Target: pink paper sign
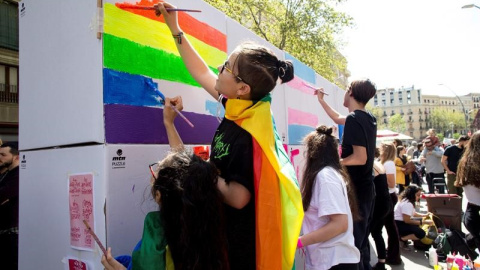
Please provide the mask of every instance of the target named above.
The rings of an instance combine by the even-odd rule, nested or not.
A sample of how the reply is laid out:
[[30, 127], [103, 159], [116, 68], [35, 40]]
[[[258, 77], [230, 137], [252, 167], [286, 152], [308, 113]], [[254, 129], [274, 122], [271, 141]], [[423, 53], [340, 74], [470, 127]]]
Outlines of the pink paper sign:
[[83, 222], [85, 219], [94, 229], [93, 200], [93, 174], [78, 174], [76, 175], [69, 175], [69, 198], [70, 220], [70, 230], [71, 246], [78, 249], [87, 250], [94, 250], [94, 241]]
[[79, 260], [73, 259], [69, 259], [68, 262], [68, 270], [88, 270], [87, 264], [86, 263]]

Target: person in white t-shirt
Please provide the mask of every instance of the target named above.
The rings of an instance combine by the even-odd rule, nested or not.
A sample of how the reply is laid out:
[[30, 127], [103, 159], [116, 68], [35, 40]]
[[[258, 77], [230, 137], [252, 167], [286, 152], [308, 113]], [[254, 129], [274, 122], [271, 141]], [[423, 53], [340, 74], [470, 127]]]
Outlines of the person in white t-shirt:
[[298, 238], [298, 248], [305, 248], [306, 254], [306, 269], [324, 270], [331, 269], [358, 269], [358, 264], [360, 260], [360, 252], [355, 246], [353, 232], [353, 222], [358, 216], [355, 197], [351, 186], [350, 179], [340, 161], [336, 139], [332, 134], [332, 129], [322, 125], [305, 137], [304, 142], [306, 146], [306, 163], [303, 180], [301, 184], [302, 200], [305, 213], [302, 227], [303, 235]]
[[[405, 246], [408, 246], [408, 240], [419, 240], [425, 237], [426, 233], [420, 227], [423, 223], [432, 224], [432, 220], [427, 220], [423, 221], [423, 218], [427, 217], [431, 213], [423, 214], [417, 213], [415, 210], [415, 204], [420, 198], [422, 190], [421, 188], [414, 184], [410, 184], [399, 196], [399, 202], [395, 205], [394, 212], [394, 216], [395, 220], [401, 240]], [[422, 219], [413, 219], [414, 217], [418, 217]]]

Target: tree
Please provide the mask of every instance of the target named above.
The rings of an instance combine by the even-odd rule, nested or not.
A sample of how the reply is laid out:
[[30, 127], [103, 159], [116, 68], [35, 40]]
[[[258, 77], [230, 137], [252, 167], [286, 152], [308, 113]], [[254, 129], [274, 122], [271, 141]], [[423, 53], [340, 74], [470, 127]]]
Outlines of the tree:
[[372, 115], [376, 118], [377, 122], [377, 130], [379, 130], [386, 129], [387, 128], [386, 124], [382, 121], [383, 115], [383, 109], [377, 106], [378, 107], [372, 107], [368, 102], [365, 109], [372, 113]]
[[401, 133], [404, 133], [406, 130], [406, 122], [400, 114], [395, 114], [389, 119], [388, 124], [388, 128], [393, 131]]
[[438, 132], [442, 132], [447, 135], [449, 134], [453, 134], [452, 130], [459, 129], [465, 129], [465, 114], [458, 112], [454, 112], [450, 110], [443, 108], [436, 108], [431, 111], [430, 117], [430, 121], [433, 128]]
[[348, 74], [346, 59], [338, 52], [337, 47], [341, 45], [336, 36], [345, 28], [353, 25], [351, 17], [334, 9], [333, 5], [346, 1], [344, 0], [242, 0], [232, 1], [226, 0], [204, 0], [234, 19], [280, 49], [289, 53], [313, 69], [326, 79], [337, 84], [341, 87], [345, 88], [338, 79], [338, 74]]

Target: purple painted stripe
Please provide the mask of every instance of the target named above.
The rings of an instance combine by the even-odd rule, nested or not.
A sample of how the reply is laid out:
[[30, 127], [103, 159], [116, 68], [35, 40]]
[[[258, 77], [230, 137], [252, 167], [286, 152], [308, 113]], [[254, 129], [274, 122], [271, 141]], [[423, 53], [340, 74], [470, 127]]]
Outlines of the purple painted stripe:
[[[105, 124], [106, 142], [114, 144], [168, 144], [167, 137], [163, 123], [163, 108], [158, 108], [111, 104], [104, 104], [105, 118]], [[175, 120], [175, 124], [184, 143], [187, 144], [210, 144], [213, 138], [215, 132], [219, 124], [216, 118], [217, 117], [189, 112], [182, 112], [196, 127], [192, 128], [183, 120], [179, 117]]]

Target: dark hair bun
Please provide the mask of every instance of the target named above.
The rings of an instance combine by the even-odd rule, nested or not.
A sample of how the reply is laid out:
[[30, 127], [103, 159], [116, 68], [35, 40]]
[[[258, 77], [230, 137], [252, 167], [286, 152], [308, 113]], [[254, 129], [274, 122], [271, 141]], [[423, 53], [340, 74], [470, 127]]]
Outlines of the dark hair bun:
[[289, 60], [283, 61], [285, 60], [278, 60], [278, 66], [279, 78], [280, 78], [282, 83], [285, 83], [291, 81], [294, 77], [294, 70], [293, 63]]
[[332, 127], [328, 127], [324, 125], [321, 125], [316, 128], [317, 133], [321, 134], [325, 134], [326, 135], [331, 136], [333, 132], [333, 128]]

